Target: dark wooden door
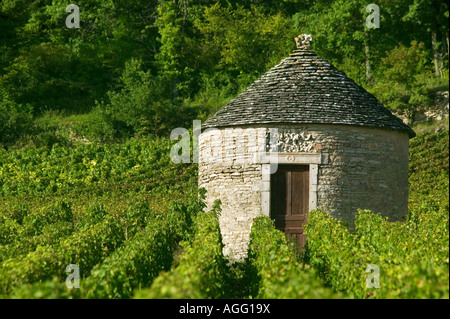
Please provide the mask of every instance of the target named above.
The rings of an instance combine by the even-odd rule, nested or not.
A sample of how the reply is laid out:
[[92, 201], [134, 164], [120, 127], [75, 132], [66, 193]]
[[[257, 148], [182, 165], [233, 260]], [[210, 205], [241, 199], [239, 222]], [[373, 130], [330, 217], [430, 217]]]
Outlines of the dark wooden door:
[[277, 172], [271, 175], [271, 218], [275, 220], [275, 224], [276, 228], [284, 231], [289, 239], [294, 238], [297, 243], [300, 247], [304, 246], [306, 239], [303, 230], [303, 226], [307, 219], [307, 214], [309, 210], [309, 165], [279, 165]]

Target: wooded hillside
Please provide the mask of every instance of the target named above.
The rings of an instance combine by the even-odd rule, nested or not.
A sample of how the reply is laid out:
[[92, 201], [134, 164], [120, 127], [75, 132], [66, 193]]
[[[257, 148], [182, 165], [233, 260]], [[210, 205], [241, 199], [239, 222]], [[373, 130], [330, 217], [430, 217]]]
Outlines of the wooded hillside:
[[0, 4], [0, 142], [5, 146], [15, 144], [22, 136], [22, 144], [28, 144], [30, 137], [23, 142], [23, 136], [47, 133], [44, 144], [58, 140], [47, 120], [35, 122], [37, 118], [86, 114], [90, 116], [68, 119], [72, 133], [91, 140], [112, 140], [120, 137], [145, 134], [167, 135], [176, 126], [190, 127], [194, 118], [204, 119], [218, 109], [295, 48], [294, 37], [302, 33], [312, 34], [314, 50], [372, 93], [385, 105], [413, 121], [416, 112], [432, 104], [435, 91], [448, 90], [448, 2], [443, 0], [419, 0], [377, 1], [380, 13], [379, 28], [368, 28], [365, 23], [372, 11], [366, 9], [371, 2], [359, 0], [280, 0], [177, 0], [167, 1], [79, 0], [80, 28], [68, 28], [65, 23], [71, 13], [65, 10], [70, 1], [56, 0], [4, 0]]

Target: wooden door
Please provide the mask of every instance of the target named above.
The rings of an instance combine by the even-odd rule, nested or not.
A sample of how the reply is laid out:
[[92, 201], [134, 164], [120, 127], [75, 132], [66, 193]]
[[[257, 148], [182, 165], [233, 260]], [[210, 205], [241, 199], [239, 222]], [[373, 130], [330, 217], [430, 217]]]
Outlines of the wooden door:
[[289, 239], [294, 238], [299, 247], [303, 247], [306, 240], [303, 230], [303, 226], [307, 219], [307, 214], [309, 210], [309, 165], [279, 165], [277, 172], [271, 175], [271, 218], [275, 220], [275, 224], [276, 228], [284, 231]]

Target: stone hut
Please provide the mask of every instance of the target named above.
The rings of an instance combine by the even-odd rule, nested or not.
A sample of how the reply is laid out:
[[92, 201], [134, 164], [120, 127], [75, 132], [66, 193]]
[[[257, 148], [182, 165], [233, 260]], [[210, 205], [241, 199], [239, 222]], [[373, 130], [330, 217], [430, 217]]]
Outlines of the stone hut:
[[310, 48], [310, 36], [303, 35], [296, 38], [297, 50], [266, 73], [204, 123], [198, 144], [199, 158], [199, 186], [207, 189], [207, 203], [210, 207], [217, 198], [223, 203], [220, 223], [224, 245], [224, 254], [234, 261], [246, 257], [252, 220], [263, 213], [275, 220], [276, 227], [286, 232], [289, 237], [294, 237], [301, 246], [304, 242], [303, 225], [307, 220], [308, 212], [314, 209], [321, 209], [332, 216], [347, 222], [353, 228], [356, 209], [368, 209], [389, 217], [390, 222], [402, 220], [407, 213], [408, 193], [408, 159], [409, 139], [415, 136], [414, 131], [395, 116], [373, 96], [324, 59], [317, 56]]

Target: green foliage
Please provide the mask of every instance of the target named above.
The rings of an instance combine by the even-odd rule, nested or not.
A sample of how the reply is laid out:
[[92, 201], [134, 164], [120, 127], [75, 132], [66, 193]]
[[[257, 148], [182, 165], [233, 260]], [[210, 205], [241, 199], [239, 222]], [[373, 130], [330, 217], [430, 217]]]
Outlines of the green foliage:
[[[369, 211], [358, 211], [355, 218], [355, 232], [351, 233], [338, 221], [331, 218], [326, 214], [320, 211], [314, 211], [310, 213], [306, 230], [308, 238], [308, 262], [314, 267], [319, 270], [321, 275], [335, 290], [344, 292], [355, 298], [448, 298], [448, 239], [448, 215], [436, 213], [423, 215], [414, 222], [401, 223], [397, 222], [393, 223], [380, 216]], [[379, 288], [371, 288], [366, 286], [366, 281], [369, 275], [366, 271], [368, 265], [377, 265], [380, 271]]]
[[[155, 24], [158, 29], [160, 46], [159, 51], [155, 57], [162, 76], [166, 81], [169, 86], [169, 95], [175, 98], [178, 96], [180, 88], [182, 91], [185, 87], [188, 76], [192, 71], [183, 59], [183, 53], [185, 45], [186, 13], [183, 14], [181, 6], [178, 6], [176, 2], [166, 1], [160, 3], [158, 7], [158, 17]], [[183, 5], [186, 6], [186, 2], [183, 1]]]
[[78, 216], [77, 229], [84, 229], [89, 227], [93, 225], [94, 224], [104, 221], [108, 214], [103, 204], [102, 204], [95, 201], [91, 203], [90, 203], [83, 212], [83, 213]]
[[71, 289], [67, 288], [65, 282], [55, 277], [51, 280], [46, 281], [32, 284], [26, 284], [21, 286], [13, 291], [10, 296], [11, 299], [73, 299], [74, 291], [76, 289]]
[[138, 233], [135, 237], [93, 269], [89, 277], [84, 283], [81, 291], [83, 298], [130, 298], [135, 288], [149, 285], [161, 270], [169, 268], [173, 258], [172, 245], [172, 234], [169, 225], [163, 221], [153, 221], [146, 229]]
[[[128, 127], [132, 128], [133, 132], [141, 135], [146, 134], [168, 135], [173, 128], [180, 127], [185, 127], [191, 124], [187, 119], [194, 118], [193, 114], [194, 110], [185, 105], [179, 99], [172, 100], [169, 93], [165, 92], [166, 83], [163, 78], [151, 75], [150, 71], [142, 71], [142, 64], [139, 60], [133, 59], [127, 63], [121, 78], [121, 82], [123, 86], [119, 92], [109, 92], [110, 104], [105, 106], [105, 112], [108, 117], [116, 122], [116, 126], [122, 122]], [[164, 99], [164, 95], [169, 97]]]
[[[101, 297], [116, 298], [126, 296], [126, 287], [130, 288], [129, 293], [140, 285], [147, 285], [150, 279], [158, 274], [158, 269], [168, 268], [173, 257], [172, 250], [178, 241], [189, 237], [193, 214], [203, 207], [203, 195], [199, 197], [196, 191], [195, 168], [181, 165], [175, 166], [169, 156], [171, 143], [164, 139], [146, 140], [134, 139], [122, 144], [108, 145], [79, 144], [73, 147], [54, 145], [50, 148], [25, 147], [19, 150], [0, 151], [1, 181], [15, 181], [16, 192], [6, 191], [1, 194], [0, 215], [0, 287], [2, 296], [26, 295], [27, 286], [31, 294], [53, 296], [57, 294], [46, 290], [57, 282], [64, 286], [63, 280], [67, 275], [64, 271], [68, 264], [78, 264], [83, 278], [87, 277], [94, 266], [106, 260], [97, 277], [110, 265], [118, 266], [118, 278], [104, 284], [124, 287]], [[42, 193], [50, 204], [31, 208], [33, 204], [15, 200], [19, 198], [38, 199]], [[82, 199], [85, 204], [75, 207], [66, 200], [58, 198], [70, 197], [73, 192], [77, 193], [76, 200]], [[116, 188], [120, 194], [119, 208], [108, 208]], [[57, 288], [62, 298], [80, 298], [76, 293]], [[176, 195], [178, 201], [167, 207], [164, 200]], [[128, 191], [133, 196], [126, 207], [121, 204]], [[155, 216], [169, 209], [169, 213], [160, 215], [161, 223], [154, 221]], [[38, 181], [48, 177], [46, 184], [40, 186]], [[153, 255], [155, 263], [146, 263]], [[177, 195], [178, 189], [184, 192], [183, 196]], [[107, 259], [117, 248], [121, 250]], [[104, 190], [107, 202], [101, 198]], [[165, 246], [167, 254], [160, 254]], [[127, 272], [127, 277], [121, 277], [122, 272]], [[40, 187], [51, 184], [54, 188]], [[149, 269], [147, 275], [140, 272]], [[97, 194], [86, 198], [92, 192]], [[138, 195], [145, 192], [146, 196]], [[149, 198], [152, 193], [155, 198]]]
[[[413, 121], [415, 109], [429, 106], [435, 89], [448, 89], [448, 47], [448, 6], [429, 0], [382, 1], [378, 3], [381, 9], [380, 29], [368, 29], [364, 25], [368, 0], [301, 1], [220, 0], [196, 1], [179, 0], [169, 1], [133, 1], [121, 2], [81, 0], [77, 3], [81, 9], [81, 28], [71, 29], [65, 27], [67, 1], [24, 1], [4, 0], [0, 7], [2, 33], [0, 37], [0, 95], [6, 107], [20, 110], [2, 118], [4, 106], [0, 105], [0, 143], [11, 144], [24, 134], [36, 145], [42, 146], [70, 142], [70, 138], [59, 139], [57, 133], [32, 131], [30, 114], [39, 116], [49, 110], [56, 110], [68, 115], [83, 113], [88, 115], [71, 127], [75, 135], [93, 142], [108, 142], [135, 134], [140, 136], [149, 134], [166, 135], [175, 127], [187, 127], [195, 117], [205, 119], [294, 49], [294, 37], [301, 33], [310, 33], [314, 36], [313, 47], [318, 53], [344, 71], [359, 84], [368, 88], [391, 109], [406, 113]], [[420, 48], [410, 43], [423, 43]], [[16, 120], [16, 114], [23, 114]]]
[[[79, 144], [73, 147], [55, 145], [50, 148], [29, 147], [1, 153], [1, 161], [7, 168], [14, 168], [16, 173], [27, 171], [32, 174], [45, 171], [58, 180], [52, 183], [59, 185], [58, 189], [41, 190], [52, 203], [39, 208], [30, 209], [30, 205], [25, 203], [14, 203], [13, 199], [23, 196], [30, 198], [36, 197], [40, 192], [34, 193], [37, 179], [19, 179], [16, 184], [22, 192], [13, 194], [8, 192], [0, 196], [8, 201], [0, 209], [0, 273], [3, 279], [0, 284], [1, 296], [16, 298], [130, 298], [134, 289], [147, 286], [164, 269], [169, 269], [173, 258], [173, 251], [180, 240], [191, 239], [194, 215], [204, 207], [204, 189], [198, 195], [196, 183], [191, 183], [196, 171], [183, 165], [175, 166], [169, 156], [171, 143], [164, 139], [148, 140], [134, 139], [121, 144], [105, 145]], [[115, 189], [116, 182], [124, 189], [137, 187], [137, 194], [133, 194], [127, 206], [121, 209], [110, 210], [97, 194], [82, 207], [74, 208], [69, 202], [52, 198], [63, 198], [76, 191], [79, 196], [92, 191], [99, 192], [99, 188]], [[79, 265], [82, 278], [82, 288], [69, 290], [64, 286], [65, 268], [70, 263]], [[98, 176], [93, 184], [91, 177], [65, 188], [62, 176], [86, 176], [90, 171]], [[177, 192], [175, 185], [185, 194], [165, 207], [161, 195], [171, 197]], [[4, 180], [10, 180], [12, 171], [2, 170]], [[121, 202], [125, 193], [119, 189]], [[147, 197], [151, 194], [158, 196], [154, 200]], [[137, 196], [143, 190], [148, 196]], [[94, 170], [89, 169], [83, 164], [89, 164]], [[42, 165], [48, 160], [45, 170]], [[151, 185], [151, 192], [146, 186]]]
[[49, 210], [48, 208], [39, 211], [39, 212], [27, 214], [23, 219], [23, 226], [25, 227], [29, 226], [38, 232], [42, 227], [55, 222], [60, 221], [72, 222], [73, 216], [69, 203], [63, 201], [63, 202], [52, 204]]
[[205, 213], [199, 213], [196, 218], [195, 223], [195, 230], [194, 237], [191, 242], [185, 242], [181, 244], [184, 250], [178, 261], [171, 271], [163, 273], [156, 278], [150, 289], [136, 291], [134, 298], [138, 299], [155, 298], [171, 298], [216, 299], [225, 297], [227, 272], [226, 261], [221, 253], [223, 247], [217, 214], [219, 214], [217, 205], [213, 210]]
[[307, 265], [300, 262], [298, 258], [298, 253], [292, 243], [288, 242], [287, 238], [283, 232], [276, 230], [272, 220], [265, 216], [254, 219], [250, 238], [248, 263], [250, 263], [252, 284], [256, 285], [253, 289], [256, 298], [271, 299], [327, 299], [341, 297], [330, 289], [324, 287], [322, 282], [314, 270]]
[[449, 130], [444, 131], [435, 133], [426, 132], [418, 135], [410, 141], [409, 181], [410, 188], [409, 201], [409, 212], [414, 214], [418, 212], [449, 211], [449, 198], [448, 194], [449, 184]]
[[8, 244], [15, 241], [15, 240], [18, 236], [21, 226], [14, 220], [1, 215], [0, 216], [0, 243], [3, 245]]
[[231, 70], [240, 72], [242, 77], [245, 75], [250, 76], [259, 74], [276, 63], [283, 57], [289, 53], [293, 46], [292, 39], [296, 34], [290, 29], [284, 16], [280, 13], [271, 15], [265, 14], [259, 7], [253, 6], [250, 10], [239, 6], [235, 9], [230, 7], [226, 8], [221, 6], [218, 3], [205, 10], [205, 21], [199, 25], [200, 31], [205, 34], [207, 40], [214, 49], [215, 47], [220, 58], [219, 63]]
[[204, 14], [202, 18], [195, 21], [195, 25], [204, 38], [201, 59], [205, 65], [210, 65], [210, 70], [205, 69], [206, 73], [215, 83], [219, 77], [221, 82], [217, 83], [227, 89], [236, 92], [243, 89], [269, 68], [275, 65], [283, 57], [290, 53], [294, 45], [293, 39], [297, 33], [290, 28], [288, 21], [282, 13], [267, 13], [262, 7], [254, 6], [247, 8], [239, 5], [235, 8], [231, 6], [225, 7], [218, 2], [213, 5], [204, 9]]
[[9, 92], [10, 97], [20, 103], [29, 103], [33, 106], [35, 114], [47, 109], [66, 110], [72, 112], [86, 112], [92, 107], [95, 101], [103, 98], [121, 72], [125, 61], [136, 55], [148, 59], [154, 55], [148, 47], [155, 44], [156, 31], [150, 26], [154, 20], [153, 3], [141, 3], [137, 1], [120, 2], [83, 0], [76, 2], [81, 10], [81, 29], [68, 29], [65, 25], [66, 16], [70, 15], [64, 11], [69, 2], [61, 0], [50, 1], [20, 1], [8, 0], [1, 3], [0, 10], [6, 31], [4, 39], [2, 33], [0, 67], [0, 86]]
[[90, 275], [82, 285], [81, 292], [81, 297], [86, 298], [104, 299], [107, 298], [131, 298], [134, 289], [140, 286], [148, 286], [160, 271], [169, 268], [173, 259], [173, 233], [167, 220], [161, 219], [151, 221], [146, 229], [137, 233], [132, 239], [128, 241], [119, 249], [92, 270]]
[[[365, 39], [361, 34], [364, 30], [365, 10], [366, 4], [359, 0], [343, 1], [345, 0], [336, 0], [334, 1], [318, 1], [310, 6], [305, 10], [297, 12], [293, 17], [294, 27], [301, 33], [308, 33], [313, 35], [313, 42], [314, 48], [317, 48], [317, 52], [337, 65], [341, 64], [346, 57], [350, 57], [357, 66], [358, 72], [362, 73], [364, 57], [363, 45]], [[352, 72], [348, 72], [352, 78], [359, 79], [360, 76]]]
[[[306, 227], [308, 241], [303, 259], [281, 231], [275, 229], [272, 221], [265, 217], [255, 219], [252, 228], [248, 259], [243, 263], [228, 265], [222, 254], [222, 243], [218, 219], [221, 211], [217, 205], [209, 213], [203, 213], [205, 190], [196, 190], [196, 171], [182, 165], [172, 166], [169, 155], [170, 145], [167, 140], [144, 141], [133, 139], [117, 145], [79, 145], [71, 148], [56, 145], [49, 149], [32, 147], [0, 152], [0, 161], [5, 182], [28, 171], [32, 173], [43, 170], [40, 164], [50, 160], [55, 164], [44, 167], [60, 174], [88, 176], [92, 168], [107, 172], [96, 181], [74, 184], [71, 189], [81, 194], [100, 188], [109, 189], [116, 183], [126, 183], [138, 189], [121, 209], [112, 209], [97, 194], [80, 207], [65, 199], [72, 192], [64, 187], [55, 193], [46, 190], [46, 204], [36, 207], [31, 203], [14, 199], [37, 197], [32, 191], [37, 181], [23, 178], [16, 184], [22, 193], [3, 193], [0, 211], [0, 289], [2, 297], [19, 298], [303, 298], [448, 298], [448, 131], [421, 134], [411, 141], [410, 156], [410, 213], [405, 223], [390, 223], [382, 216], [360, 210], [356, 215], [356, 230], [352, 233], [340, 222], [319, 211], [311, 212]], [[65, 286], [65, 266], [77, 263], [81, 272], [81, 288], [69, 290]], [[380, 288], [366, 288], [367, 268], [370, 263], [380, 267]], [[160, 203], [162, 193], [180, 198], [167, 205]], [[143, 174], [152, 189], [141, 188]], [[157, 198], [141, 197], [139, 189]], [[119, 191], [121, 202], [124, 192]], [[109, 193], [105, 199], [113, 199]]]
[[0, 95], [0, 147], [7, 144], [14, 142], [23, 134], [26, 134], [29, 130], [29, 126], [32, 121], [31, 107], [28, 105], [17, 104], [17, 103], [7, 100], [2, 100]]
[[2, 218], [2, 224], [0, 227], [1, 238], [0, 236], [0, 262], [11, 258], [11, 256], [18, 257], [36, 249], [39, 246], [43, 246], [57, 244], [60, 238], [70, 235], [74, 229], [73, 216], [71, 208], [69, 203], [65, 201], [59, 201], [30, 212], [28, 208], [20, 207], [18, 210], [14, 209], [3, 212], [0, 216], [0, 221]]
[[92, 267], [99, 262], [111, 252], [121, 245], [125, 238], [123, 230], [115, 220], [111, 217], [102, 222], [94, 225], [87, 229], [76, 232], [68, 236], [61, 238], [58, 244], [47, 246], [38, 246], [35, 251], [29, 253], [25, 256], [21, 257], [13, 258], [3, 261], [0, 265], [0, 295], [5, 296], [9, 294], [13, 288], [24, 284], [48, 280], [56, 276], [60, 278], [66, 277], [64, 271], [66, 266], [70, 264], [76, 264], [80, 268], [80, 272], [85, 273], [89, 272]]
[[[340, 222], [319, 211], [311, 212], [306, 226], [307, 240], [307, 260], [335, 290], [345, 292], [356, 298], [448, 298], [449, 264], [449, 226], [448, 183], [449, 174], [448, 157], [448, 131], [434, 133], [425, 133], [419, 135], [411, 141], [410, 152], [410, 193], [409, 214], [406, 222], [388, 222], [386, 218], [368, 211], [358, 211], [355, 218], [355, 230], [353, 234]], [[380, 270], [380, 288], [366, 288], [367, 275], [366, 267], [371, 264], [377, 265]]]
[[[25, 284], [13, 290], [10, 295], [11, 298], [86, 298], [105, 299], [128, 298], [132, 297], [134, 288], [149, 286], [160, 271], [169, 269], [173, 260], [173, 252], [179, 240], [183, 238], [176, 232], [180, 230], [188, 233], [192, 232], [192, 220], [203, 205], [204, 198], [201, 191], [200, 196], [192, 194], [187, 202], [189, 207], [184, 206], [176, 202], [166, 212], [158, 213], [153, 212], [146, 201], [138, 201], [130, 204], [120, 221], [116, 221], [115, 225], [124, 228], [125, 239], [124, 243], [92, 268], [88, 275], [83, 275], [80, 285], [80, 289], [67, 290], [61, 277], [31, 284]], [[96, 223], [100, 223], [106, 219], [110, 218], [103, 209], [102, 205], [95, 204], [88, 207], [87, 212], [82, 218], [82, 228], [86, 233]], [[89, 215], [93, 216], [98, 215], [96, 219], [89, 219]]]
[[424, 44], [413, 41], [410, 47], [406, 47], [402, 44], [388, 52], [386, 57], [382, 59], [382, 66], [379, 70], [383, 75], [383, 80], [379, 82], [369, 90], [387, 107], [398, 112], [406, 115], [412, 124], [416, 112], [423, 111], [433, 103], [434, 96], [433, 94], [437, 87], [441, 86], [443, 81], [437, 79], [433, 81], [431, 69], [426, 62], [426, 53], [424, 49]]
[[[15, 102], [32, 105], [34, 114], [38, 114], [44, 110], [68, 110], [74, 112], [86, 111], [90, 109], [96, 98], [100, 97], [99, 91], [106, 90], [103, 86], [104, 80], [98, 75], [102, 74], [98, 68], [87, 61], [83, 61], [78, 57], [67, 47], [63, 45], [48, 43], [41, 43], [21, 48], [17, 57], [4, 70], [4, 74], [0, 76], [0, 85]], [[85, 72], [90, 73], [90, 80]]]
[[[115, 119], [110, 112], [107, 111], [104, 104], [98, 103], [89, 113], [76, 117], [72, 125], [70, 126], [71, 130], [67, 139], [72, 140], [77, 138], [84, 139], [91, 142], [102, 143], [106, 143], [116, 141], [132, 136], [132, 128], [124, 122]], [[71, 120], [70, 119], [65, 119], [66, 122]]]
[[[139, 139], [135, 138], [120, 144], [106, 145], [82, 144], [72, 147], [67, 147], [56, 144], [49, 148], [44, 147], [38, 148], [32, 146], [9, 152], [0, 153], [0, 196], [12, 196], [54, 194], [64, 195], [70, 193], [75, 189], [79, 192], [99, 192], [102, 188], [106, 191], [116, 187], [120, 187], [125, 190], [130, 189], [145, 190], [149, 187], [155, 190], [162, 187], [167, 189], [172, 183], [182, 187], [183, 182], [192, 180], [196, 171], [193, 165], [186, 169], [187, 175], [181, 174], [185, 168], [181, 165], [174, 164], [170, 159], [171, 142], [167, 139]], [[166, 178], [167, 183], [162, 183], [161, 177]]]
[[[310, 33], [314, 36], [313, 48], [360, 84], [366, 87], [389, 108], [406, 114], [413, 122], [415, 112], [431, 104], [435, 90], [448, 90], [448, 5], [429, 0], [380, 1], [381, 28], [368, 30], [364, 25], [367, 1], [358, 0], [308, 1], [217, 0], [197, 1], [78, 1], [82, 17], [80, 30], [64, 27], [67, 1], [34, 1], [2, 0], [0, 4], [0, 217], [0, 296], [21, 298], [131, 298], [136, 289], [148, 287], [158, 278], [149, 290], [141, 290], [136, 297], [201, 298], [329, 298], [347, 295], [360, 298], [448, 298], [448, 226], [448, 131], [419, 135], [410, 142], [410, 212], [406, 224], [389, 223], [380, 216], [364, 211], [358, 213], [355, 232], [351, 233], [341, 224], [318, 212], [312, 213], [308, 225], [308, 245], [304, 264], [281, 233], [265, 217], [254, 221], [248, 263], [226, 266], [221, 251], [222, 244], [215, 211], [195, 216], [204, 209], [203, 191], [197, 196], [197, 167], [193, 165], [174, 165], [169, 156], [172, 142], [165, 138], [175, 127], [190, 127], [194, 118], [205, 119], [294, 49], [294, 37], [301, 33]], [[65, 266], [71, 262], [79, 265], [85, 286], [79, 290], [67, 290], [63, 282]], [[365, 286], [365, 265], [372, 262], [380, 266], [382, 288], [369, 290]], [[326, 289], [317, 278], [316, 271], [327, 284], [344, 295]]]
[[149, 286], [162, 270], [168, 270], [173, 262], [174, 249], [180, 240], [187, 238], [192, 232], [192, 221], [198, 213], [204, 206], [204, 191], [199, 194], [192, 194], [184, 204], [179, 201], [173, 201], [168, 211], [157, 215], [150, 213], [146, 204], [141, 202], [128, 208], [126, 216], [130, 221], [126, 223], [127, 233], [130, 226], [136, 226], [139, 222], [146, 227], [135, 232], [134, 236], [121, 247], [92, 270], [90, 275], [84, 283], [81, 292], [81, 298], [129, 298], [133, 296], [133, 289]]

